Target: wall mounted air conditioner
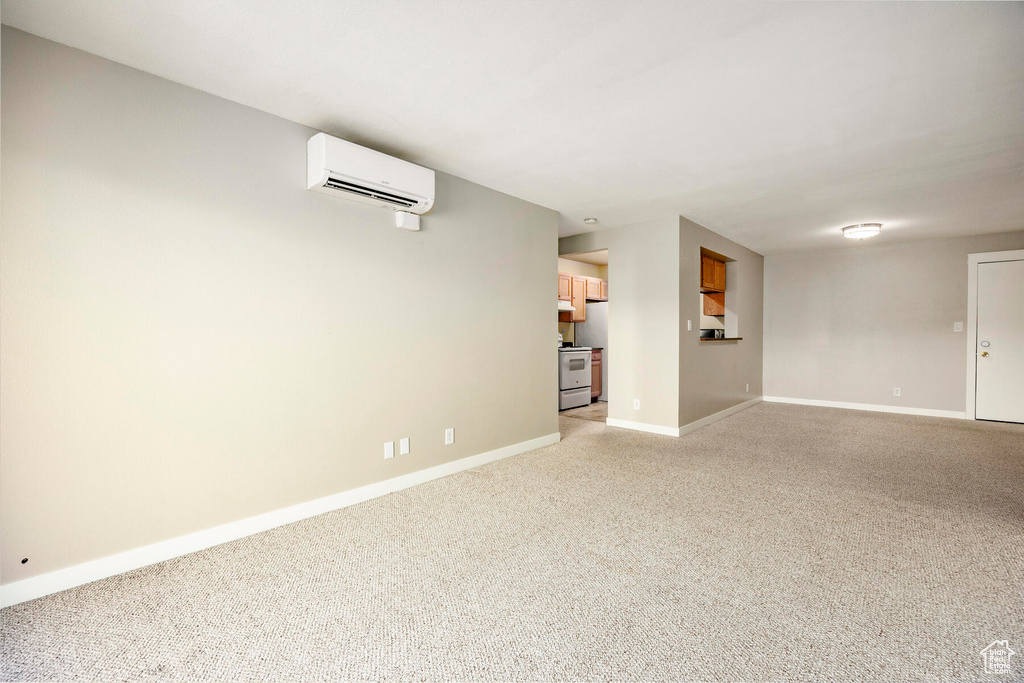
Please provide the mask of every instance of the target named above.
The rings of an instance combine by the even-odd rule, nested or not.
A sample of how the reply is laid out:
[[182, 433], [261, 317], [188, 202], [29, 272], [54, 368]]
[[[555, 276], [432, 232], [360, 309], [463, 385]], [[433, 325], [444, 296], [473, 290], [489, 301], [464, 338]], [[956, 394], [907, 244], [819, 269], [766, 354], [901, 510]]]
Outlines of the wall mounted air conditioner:
[[434, 171], [323, 133], [318, 133], [307, 142], [307, 188], [316, 191], [367, 204], [391, 208], [398, 212], [396, 223], [400, 228], [419, 230], [419, 215], [428, 212], [434, 204], [435, 184]]

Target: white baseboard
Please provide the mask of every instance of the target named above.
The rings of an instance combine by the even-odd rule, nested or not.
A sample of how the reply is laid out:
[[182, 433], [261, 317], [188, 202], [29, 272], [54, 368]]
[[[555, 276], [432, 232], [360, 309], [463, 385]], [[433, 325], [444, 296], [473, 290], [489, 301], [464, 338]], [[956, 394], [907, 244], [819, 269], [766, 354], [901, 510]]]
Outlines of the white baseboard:
[[669, 436], [678, 436], [678, 428], [630, 421], [612, 418], [606, 418], [606, 424], [609, 426]]
[[761, 402], [762, 397], [757, 397], [744, 402], [713, 414], [678, 428], [678, 432], [679, 436], [686, 434], [701, 428], [749, 408]]
[[678, 437], [696, 430], [753, 406], [762, 401], [760, 396], [680, 427], [670, 427], [610, 418], [606, 418], [606, 423], [611, 426], [670, 436]]
[[953, 411], [873, 404], [867, 404], [782, 397], [764, 396], [763, 400], [767, 402], [785, 403], [867, 411], [950, 418], [957, 419], [966, 419], [966, 411]]
[[560, 442], [560, 432], [537, 438], [361, 487], [207, 529], [0, 586], [0, 607], [6, 607], [177, 557], [208, 548], [304, 519], [359, 503], [436, 479]]

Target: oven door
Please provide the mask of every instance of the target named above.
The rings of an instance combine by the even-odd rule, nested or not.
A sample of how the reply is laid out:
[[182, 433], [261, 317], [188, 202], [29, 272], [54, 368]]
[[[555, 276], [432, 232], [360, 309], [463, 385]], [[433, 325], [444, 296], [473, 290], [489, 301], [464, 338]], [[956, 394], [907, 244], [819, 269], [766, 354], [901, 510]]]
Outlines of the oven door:
[[591, 351], [583, 352], [560, 352], [559, 373], [559, 389], [562, 390], [583, 387], [589, 387], [591, 383]]

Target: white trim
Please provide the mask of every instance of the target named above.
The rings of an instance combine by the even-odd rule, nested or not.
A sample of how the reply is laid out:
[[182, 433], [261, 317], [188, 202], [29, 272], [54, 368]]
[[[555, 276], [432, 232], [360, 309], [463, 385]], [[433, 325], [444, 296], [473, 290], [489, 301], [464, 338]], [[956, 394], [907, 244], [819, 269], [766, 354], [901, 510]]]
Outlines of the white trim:
[[968, 254], [969, 263], [983, 263], [1024, 260], [1024, 249], [1019, 250], [1013, 250], [993, 252], [987, 252]]
[[703, 418], [678, 428], [678, 433], [680, 436], [694, 431], [758, 404], [762, 401], [762, 397], [754, 398]]
[[770, 402], [794, 404], [878, 412], [959, 419], [964, 419], [967, 415], [961, 411], [954, 411], [874, 404], [868, 404], [784, 397], [764, 396], [763, 401]]
[[658, 425], [630, 421], [613, 418], [606, 418], [606, 424], [609, 426], [651, 433], [675, 437], [679, 435], [677, 427], [669, 427]]
[[382, 496], [423, 483], [560, 442], [560, 432], [551, 434], [339, 493], [152, 544], [0, 586], [0, 607], [6, 607], [177, 557]]
[[681, 436], [701, 428], [760, 403], [762, 397], [757, 397], [680, 427], [670, 427], [610, 418], [606, 418], [606, 424], [610, 426], [663, 435], [677, 437]]
[[968, 254], [968, 301], [967, 324], [966, 401], [966, 419], [976, 420], [976, 397], [977, 329], [977, 271], [979, 263], [987, 263], [1024, 260], [1024, 250], [1005, 251]]

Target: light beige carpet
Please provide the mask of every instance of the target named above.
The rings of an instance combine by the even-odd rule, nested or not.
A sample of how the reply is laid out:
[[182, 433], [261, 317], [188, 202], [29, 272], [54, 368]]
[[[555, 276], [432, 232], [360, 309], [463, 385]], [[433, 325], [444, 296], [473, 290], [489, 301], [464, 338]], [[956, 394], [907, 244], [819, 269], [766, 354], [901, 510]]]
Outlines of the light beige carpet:
[[0, 674], [9, 679], [246, 680], [738, 680], [1003, 681], [1024, 679], [1024, 654], [1013, 657], [1011, 675], [985, 675], [979, 651], [997, 638], [1024, 653], [1024, 427], [783, 405], [762, 404], [679, 439], [615, 429], [593, 422], [563, 418], [561, 444], [132, 573], [3, 610], [0, 614]]

